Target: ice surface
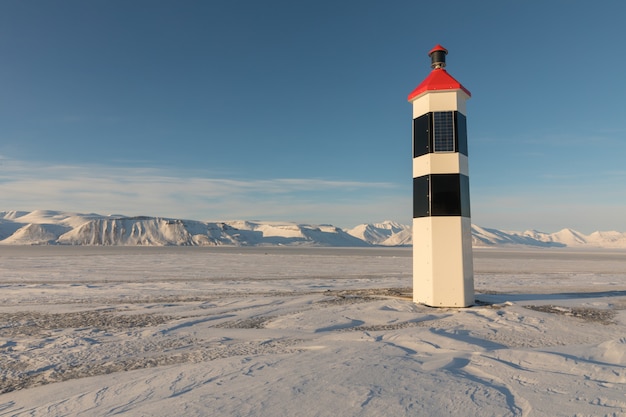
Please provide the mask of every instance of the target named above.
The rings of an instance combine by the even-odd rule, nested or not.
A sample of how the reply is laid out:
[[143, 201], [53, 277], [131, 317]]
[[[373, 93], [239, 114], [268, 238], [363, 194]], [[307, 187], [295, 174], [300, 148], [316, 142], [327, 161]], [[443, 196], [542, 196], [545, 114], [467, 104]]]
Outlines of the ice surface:
[[434, 309], [410, 302], [411, 248], [263, 248], [2, 246], [0, 254], [0, 416], [175, 416], [391, 416], [626, 416], [626, 251], [555, 249], [531, 250], [476, 249], [475, 254], [477, 305], [464, 309]]

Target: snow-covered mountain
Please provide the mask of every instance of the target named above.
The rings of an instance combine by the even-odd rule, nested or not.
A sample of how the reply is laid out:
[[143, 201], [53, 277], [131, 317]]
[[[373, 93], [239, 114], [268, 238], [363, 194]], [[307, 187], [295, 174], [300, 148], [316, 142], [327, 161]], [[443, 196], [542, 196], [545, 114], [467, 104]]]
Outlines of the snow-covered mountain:
[[347, 233], [373, 245], [390, 246], [399, 246], [410, 245], [412, 242], [412, 231], [410, 226], [403, 225], [392, 221], [385, 221], [381, 223], [362, 224], [348, 230]]
[[[362, 247], [369, 246], [409, 246], [412, 242], [412, 231], [410, 226], [390, 221], [359, 225], [347, 231], [331, 225], [313, 225], [284, 222], [242, 221], [208, 222], [144, 216], [132, 217], [116, 215], [85, 214], [45, 210], [30, 211], [10, 211], [0, 212], [0, 244], [9, 245], [122, 245], [171, 246], [262, 246], [266, 245]], [[504, 246], [567, 247], [626, 248], [626, 233], [613, 231], [605, 232], [596, 232], [586, 235], [570, 229], [564, 229], [555, 233], [546, 233], [533, 230], [523, 232], [505, 231], [472, 225], [473, 245], [479, 247]]]
[[587, 235], [568, 228], [562, 230], [554, 233], [547, 233], [534, 230], [530, 230], [522, 232], [506, 231], [484, 228], [473, 225], [472, 230], [473, 246], [489, 246], [520, 245], [540, 247], [589, 247], [621, 249], [626, 248], [626, 233], [617, 231], [601, 232], [597, 231]]
[[369, 246], [369, 243], [351, 235], [339, 228], [329, 225], [309, 225], [281, 222], [232, 221], [228, 222], [208, 222], [144, 216], [132, 217], [113, 215], [83, 214], [44, 210], [38, 210], [31, 212], [22, 212], [14, 211], [0, 212], [0, 244], [15, 245], [46, 245], [50, 244], [73, 245], [122, 245], [171, 246], [219, 246], [223, 245], [240, 246], [284, 245], [341, 246]]

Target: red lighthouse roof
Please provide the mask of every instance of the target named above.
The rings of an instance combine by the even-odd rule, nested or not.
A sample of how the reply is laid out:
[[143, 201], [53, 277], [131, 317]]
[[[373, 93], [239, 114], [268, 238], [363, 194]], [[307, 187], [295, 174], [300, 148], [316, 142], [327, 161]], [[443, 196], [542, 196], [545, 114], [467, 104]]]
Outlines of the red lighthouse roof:
[[427, 91], [450, 90], [455, 90], [459, 89], [464, 91], [467, 95], [471, 97], [471, 92], [450, 75], [447, 72], [443, 67], [445, 67], [445, 56], [448, 51], [440, 45], [438, 43], [429, 53], [429, 55], [433, 61], [433, 69], [429, 75], [408, 96], [408, 101], [412, 101], [419, 96]]
[[448, 53], [447, 49], [442, 46], [439, 44], [435, 45], [428, 54], [430, 56], [435, 52], [440, 51], [444, 52], [446, 54]]

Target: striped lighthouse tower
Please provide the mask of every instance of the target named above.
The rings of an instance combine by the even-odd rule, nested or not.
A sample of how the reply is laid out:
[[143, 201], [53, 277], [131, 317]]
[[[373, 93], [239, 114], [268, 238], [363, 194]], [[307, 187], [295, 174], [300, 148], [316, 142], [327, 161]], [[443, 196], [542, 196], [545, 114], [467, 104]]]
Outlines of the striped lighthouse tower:
[[435, 307], [465, 307], [474, 304], [473, 260], [471, 234], [467, 133], [466, 124], [466, 101], [472, 94], [445, 70], [447, 50], [440, 45], [436, 45], [430, 52], [432, 71], [408, 97], [413, 109], [413, 301]]

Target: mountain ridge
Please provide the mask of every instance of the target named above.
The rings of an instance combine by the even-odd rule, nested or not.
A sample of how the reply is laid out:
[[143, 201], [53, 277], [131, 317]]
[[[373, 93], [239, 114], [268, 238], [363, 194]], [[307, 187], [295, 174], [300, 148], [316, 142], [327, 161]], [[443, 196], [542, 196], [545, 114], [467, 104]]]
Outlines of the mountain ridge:
[[[101, 215], [94, 213], [78, 213], [50, 210], [20, 211], [0, 211], [0, 245], [79, 245], [102, 246], [324, 246], [332, 247], [410, 246], [412, 242], [412, 231], [410, 226], [387, 220], [382, 222], [362, 224], [346, 230], [327, 224], [315, 225], [290, 222], [238, 220], [213, 222], [148, 216]], [[626, 232], [608, 231], [597, 231], [588, 235], [566, 228], [554, 233], [547, 233], [535, 230], [521, 232], [507, 231], [472, 225], [472, 240], [475, 247], [523, 246], [528, 247], [582, 247], [626, 249]]]

